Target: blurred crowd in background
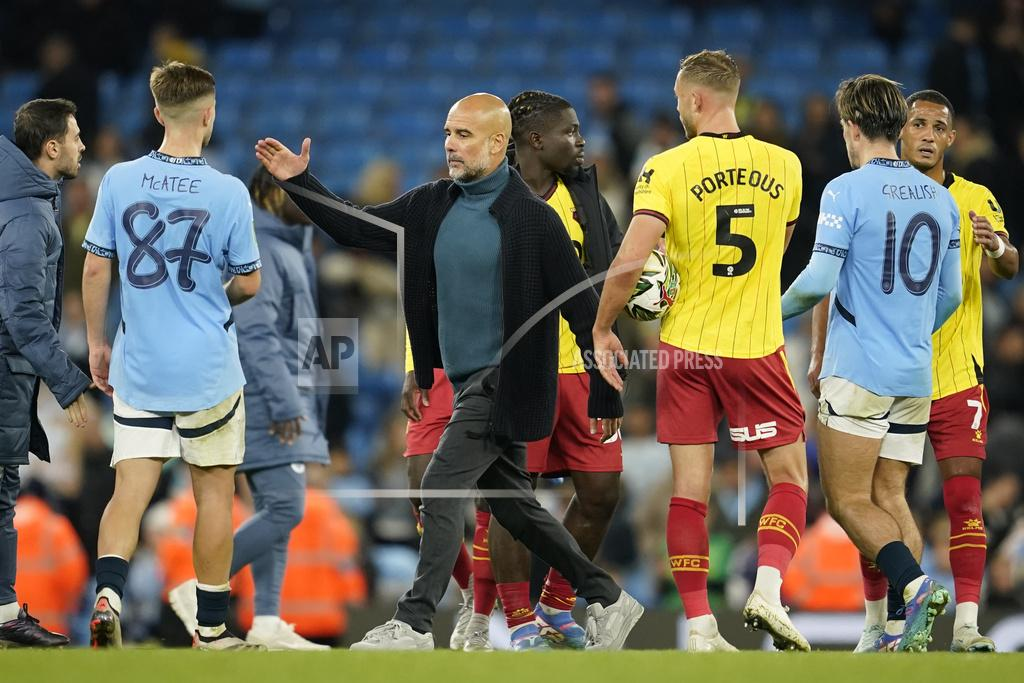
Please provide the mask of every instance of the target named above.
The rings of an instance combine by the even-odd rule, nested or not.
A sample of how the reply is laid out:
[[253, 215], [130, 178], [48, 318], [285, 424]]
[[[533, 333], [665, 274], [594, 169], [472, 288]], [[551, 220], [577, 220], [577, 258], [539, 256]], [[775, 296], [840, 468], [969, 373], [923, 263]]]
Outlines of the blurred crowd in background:
[[[87, 347], [80, 291], [84, 237], [101, 177], [111, 165], [159, 147], [162, 135], [146, 88], [149, 67], [170, 58], [207, 66], [218, 80], [218, 116], [209, 162], [246, 180], [255, 167], [252, 146], [258, 136], [273, 135], [296, 147], [304, 134], [314, 136], [312, 168], [340, 195], [360, 204], [377, 204], [444, 172], [441, 127], [449, 103], [472, 91], [489, 90], [507, 99], [523, 88], [543, 88], [570, 98], [580, 115], [588, 163], [597, 164], [602, 189], [625, 231], [631, 212], [632, 182], [646, 157], [683, 142], [671, 88], [679, 57], [706, 47], [729, 49], [745, 72], [738, 114], [742, 130], [795, 151], [804, 165], [804, 207], [783, 267], [783, 288], [801, 270], [811, 250], [821, 189], [849, 166], [830, 96], [840, 78], [874, 70], [896, 78], [911, 90], [933, 86], [956, 105], [956, 138], [946, 168], [989, 187], [1003, 206], [1011, 239], [1019, 246], [1024, 214], [1024, 0], [952, 3], [905, 0], [822, 3], [649, 2], [641, 9], [608, 0], [585, 0], [570, 11], [532, 0], [499, 7], [459, 0], [415, 9], [395, 0], [371, 3], [178, 0], [170, 14], [158, 3], [95, 0], [9, 1], [0, 10], [0, 129], [8, 135], [16, 106], [33, 97], [65, 97], [74, 100], [87, 149], [79, 178], [64, 184], [62, 218], [67, 249], [62, 338], [73, 359], [87, 369]], [[367, 497], [366, 490], [405, 489], [405, 419], [397, 409], [402, 377], [402, 339], [396, 335], [397, 279], [394, 261], [337, 248], [320, 236], [317, 245], [321, 317], [359, 318], [359, 393], [331, 396], [328, 429], [332, 466], [310, 469], [306, 518], [293, 534], [281, 616], [308, 637], [333, 643], [345, 634], [345, 610], [372, 601], [389, 601], [412, 583], [418, 537], [407, 499]], [[41, 404], [55, 462], [24, 467], [25, 490], [15, 521], [21, 535], [18, 588], [47, 626], [84, 638], [83, 596], [88, 592], [99, 518], [112, 490], [110, 404], [96, 392], [87, 429], [72, 430], [51, 397]], [[997, 281], [984, 266], [986, 382], [992, 406], [983, 498], [989, 546], [986, 604], [1024, 609], [1024, 458], [1024, 290], [1019, 281]], [[654, 437], [654, 371], [632, 372], [625, 397], [623, 496], [600, 559], [646, 605], [680, 609], [665, 557], [665, 519], [672, 478], [667, 451]], [[171, 464], [147, 517], [128, 586], [126, 638], [186, 641], [164, 604], [166, 589], [191, 576], [190, 531], [194, 510], [184, 469]], [[815, 475], [815, 409], [806, 381], [808, 319], [786, 326], [790, 366], [805, 400], [812, 479], [808, 527], [783, 596], [797, 610], [858, 610], [863, 605], [856, 550], [826, 514]], [[716, 600], [735, 606], [747, 595], [757, 559], [754, 528], [766, 491], [755, 454], [741, 459], [723, 432], [719, 442], [711, 506], [711, 582]], [[912, 476], [909, 493], [927, 542], [923, 567], [949, 586], [948, 529], [937, 468], [928, 457]], [[621, 322], [626, 348], [656, 349], [658, 325]], [[542, 484], [538, 495], [555, 510], [565, 505], [572, 490], [555, 481]], [[251, 583], [245, 573], [237, 579], [238, 619], [251, 615]], [[238, 522], [248, 514], [245, 488], [239, 492]]]

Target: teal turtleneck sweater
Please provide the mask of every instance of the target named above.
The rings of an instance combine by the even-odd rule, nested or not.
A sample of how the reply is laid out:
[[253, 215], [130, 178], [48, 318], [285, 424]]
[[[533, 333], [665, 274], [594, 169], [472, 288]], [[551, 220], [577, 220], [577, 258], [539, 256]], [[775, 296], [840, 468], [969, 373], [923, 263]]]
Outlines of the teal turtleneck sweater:
[[443, 220], [435, 243], [434, 260], [436, 270], [439, 341], [443, 365], [449, 379], [458, 386], [477, 370], [497, 365], [503, 337], [502, 280], [500, 231], [496, 220], [489, 210], [508, 182], [510, 172], [506, 161], [486, 177], [470, 182], [455, 181], [461, 193]]

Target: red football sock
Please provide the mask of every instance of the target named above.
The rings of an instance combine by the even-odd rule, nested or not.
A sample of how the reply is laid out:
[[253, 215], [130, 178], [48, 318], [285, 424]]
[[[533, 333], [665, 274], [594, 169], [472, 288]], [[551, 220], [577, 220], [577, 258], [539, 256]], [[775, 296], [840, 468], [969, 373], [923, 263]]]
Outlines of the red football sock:
[[683, 606], [686, 617], [690, 619], [711, 613], [707, 592], [707, 582], [709, 567], [709, 543], [706, 522], [707, 504], [685, 498], [673, 497], [670, 503], [667, 528], [667, 542], [670, 566]]
[[469, 588], [471, 584], [473, 567], [473, 563], [464, 543], [460, 545], [460, 550], [453, 570], [452, 575], [461, 590], [465, 590]]
[[574, 589], [564, 577], [554, 569], [549, 569], [539, 602], [546, 607], [559, 610], [572, 611], [576, 601], [576, 595]]
[[489, 512], [477, 510], [476, 515], [476, 525], [474, 535], [472, 559], [473, 565], [474, 607], [474, 613], [488, 615], [493, 611], [497, 594], [497, 588], [495, 583], [490, 559], [488, 535], [489, 520], [491, 516]]
[[523, 582], [505, 583], [497, 584], [497, 590], [502, 603], [508, 627], [510, 631], [520, 626], [535, 621], [535, 615], [530, 603], [530, 586], [529, 581]]
[[758, 566], [770, 566], [778, 569], [783, 578], [798, 546], [806, 523], [807, 493], [799, 485], [783, 482], [771, 487], [759, 524], [757, 536], [758, 548]]
[[860, 558], [860, 564], [865, 597], [866, 600], [873, 601], [881, 600], [887, 598], [888, 586], [888, 580], [885, 575], [874, 562], [861, 555]]
[[979, 602], [980, 592], [986, 557], [986, 536], [981, 507], [981, 481], [973, 476], [955, 476], [943, 482], [943, 498], [950, 522], [950, 538], [949, 559], [954, 579], [956, 603]]
[[[452, 572], [452, 576], [455, 580], [461, 590], [465, 590], [469, 588], [472, 577], [473, 569], [473, 564], [469, 554], [466, 549], [464, 542], [461, 547]], [[423, 532], [421, 517], [418, 510], [414, 510], [413, 513], [417, 523], [416, 527], [418, 533], [422, 538]]]

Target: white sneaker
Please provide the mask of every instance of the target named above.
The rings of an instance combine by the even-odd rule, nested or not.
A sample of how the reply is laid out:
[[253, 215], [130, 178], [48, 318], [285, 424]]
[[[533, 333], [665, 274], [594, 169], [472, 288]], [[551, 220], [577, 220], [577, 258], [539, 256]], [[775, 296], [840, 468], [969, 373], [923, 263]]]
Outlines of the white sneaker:
[[468, 635], [462, 651], [469, 652], [493, 651], [493, 647], [490, 641], [489, 630], [489, 615], [478, 615], [474, 613], [471, 617], [467, 629]]
[[289, 650], [302, 651], [326, 651], [332, 649], [328, 646], [311, 642], [296, 633], [294, 625], [277, 618], [271, 627], [256, 623], [247, 635], [246, 640], [249, 644], [265, 646], [268, 650], [275, 651]]
[[197, 611], [198, 607], [196, 589], [197, 591], [197, 579], [190, 579], [170, 590], [168, 595], [171, 608], [181, 621], [191, 636], [198, 630]]
[[434, 650], [434, 641], [431, 633], [421, 634], [415, 631], [407, 623], [392, 619], [382, 625], [370, 630], [362, 640], [351, 645], [349, 649], [366, 651], [379, 650]]
[[745, 625], [754, 630], [764, 630], [771, 635], [775, 648], [779, 650], [791, 650], [810, 651], [810, 646], [807, 640], [796, 628], [792, 623], [788, 615], [788, 610], [780, 604], [775, 604], [768, 601], [759, 593], [755, 591], [750, 596], [743, 611]]
[[474, 593], [472, 585], [467, 589], [461, 591], [462, 595], [462, 602], [460, 603], [449, 645], [451, 650], [463, 650], [469, 636], [469, 623], [474, 613], [473, 608]]
[[856, 653], [871, 653], [877, 651], [876, 644], [885, 631], [884, 624], [872, 624], [864, 628], [859, 642], [853, 652]]
[[996, 652], [996, 648], [994, 642], [989, 638], [984, 636], [980, 633], [976, 624], [964, 624], [955, 630], [953, 636], [950, 649], [953, 652]]
[[619, 599], [606, 608], [595, 602], [587, 606], [588, 619], [586, 625], [587, 642], [584, 649], [611, 650], [621, 650], [628, 635], [644, 612], [644, 607], [623, 589]]
[[718, 630], [717, 623], [711, 614], [711, 618], [702, 630], [691, 621], [689, 625], [687, 652], [709, 652], [726, 651], [733, 652], [738, 650], [721, 636]]

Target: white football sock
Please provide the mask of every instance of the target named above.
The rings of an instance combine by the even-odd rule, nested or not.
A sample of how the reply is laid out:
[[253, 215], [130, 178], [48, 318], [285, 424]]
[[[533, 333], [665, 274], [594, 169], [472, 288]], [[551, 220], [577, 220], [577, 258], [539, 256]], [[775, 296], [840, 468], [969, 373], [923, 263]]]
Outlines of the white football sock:
[[490, 619], [489, 615], [475, 613], [471, 616], [468, 628], [469, 633], [477, 632], [478, 631], [482, 633], [488, 633], [489, 629]]
[[781, 604], [781, 596], [782, 578], [781, 574], [777, 568], [770, 566], [758, 566], [757, 569], [754, 587], [754, 591], [759, 593], [765, 599], [775, 604]]
[[905, 620], [890, 620], [885, 623], [885, 631], [887, 635], [894, 636], [899, 636], [903, 634], [905, 624]]
[[961, 602], [956, 605], [955, 614], [954, 631], [959, 628], [965, 625], [970, 625], [977, 626], [978, 610], [978, 603], [970, 602]]
[[866, 615], [865, 622], [865, 626], [882, 625], [887, 621], [887, 598], [884, 597], [878, 600], [865, 600], [865, 609]]
[[253, 617], [253, 621], [251, 631], [255, 631], [258, 633], [270, 633], [276, 631], [281, 620], [278, 616], [264, 615], [258, 615]]
[[692, 618], [686, 620], [689, 632], [695, 631], [704, 635], [712, 635], [718, 632], [717, 620], [713, 614], [707, 614]]
[[3, 605], [0, 605], [0, 623], [2, 623], [16, 619], [19, 613], [20, 607], [19, 603], [15, 600], [14, 602]]

